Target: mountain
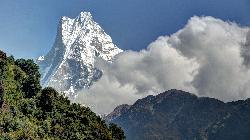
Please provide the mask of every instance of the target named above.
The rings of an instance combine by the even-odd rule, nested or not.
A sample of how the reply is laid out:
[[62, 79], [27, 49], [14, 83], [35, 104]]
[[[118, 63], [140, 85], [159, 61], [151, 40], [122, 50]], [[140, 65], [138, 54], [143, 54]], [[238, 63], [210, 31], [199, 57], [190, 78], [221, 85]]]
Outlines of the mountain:
[[219, 140], [223, 139], [230, 140], [243, 140], [250, 139], [250, 99], [239, 101], [225, 103], [216, 99], [203, 97], [198, 97], [190, 93], [178, 90], [170, 90], [155, 96], [149, 96], [143, 99], [141, 99], [131, 106], [124, 106], [119, 107], [121, 111], [114, 110], [106, 119], [109, 122], [116, 123], [124, 129], [128, 140], [204, 140]]
[[110, 36], [106, 34], [104, 30], [95, 22], [89, 12], [81, 12], [79, 16], [74, 19], [71, 19], [67, 17], [62, 17], [59, 25], [55, 42], [52, 48], [47, 55], [39, 57], [37, 60], [37, 62], [40, 67], [40, 71], [42, 76], [41, 81], [43, 87], [48, 86], [55, 88], [59, 91], [64, 92], [67, 96], [71, 98], [75, 98], [78, 91], [82, 89], [87, 88], [90, 86], [102, 76], [102, 71], [95, 67], [95, 62], [98, 57], [106, 61], [111, 62], [118, 53], [123, 52], [116, 45], [112, 43], [112, 40]]
[[69, 100], [52, 88], [41, 88], [40, 81], [39, 67], [30, 59], [27, 60], [23, 59], [19, 59], [15, 60], [12, 56], [8, 57], [5, 53], [0, 50], [0, 139], [3, 140], [124, 140], [125, 138], [123, 130], [119, 127], [113, 124], [107, 125], [104, 120], [103, 120], [88, 108], [75, 103], [71, 103]]
[[126, 104], [122, 104], [124, 105], [121, 105], [115, 108], [113, 112], [112, 112], [106, 116], [104, 116], [105, 120], [108, 120], [108, 122], [112, 121], [119, 117], [123, 114], [128, 111], [131, 106]]

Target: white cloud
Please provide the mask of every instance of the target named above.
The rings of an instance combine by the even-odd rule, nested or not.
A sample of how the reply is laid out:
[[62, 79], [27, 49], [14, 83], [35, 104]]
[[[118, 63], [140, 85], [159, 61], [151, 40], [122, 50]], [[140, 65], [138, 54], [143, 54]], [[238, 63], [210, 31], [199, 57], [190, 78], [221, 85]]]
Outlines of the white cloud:
[[149, 94], [156, 94], [169, 89], [180, 89], [195, 93], [200, 96], [205, 96], [214, 97], [225, 101], [248, 98], [250, 94], [250, 72], [248, 67], [250, 55], [250, 33], [248, 33], [248, 28], [240, 27], [236, 24], [227, 22], [211, 17], [193, 17], [183, 29], [170, 36], [162, 36], [148, 46], [148, 48], [139, 52], [127, 51], [117, 56], [117, 58], [112, 64], [108, 64], [101, 61], [98, 62], [98, 66], [104, 71], [104, 76], [88, 90], [82, 91], [77, 102], [92, 106], [93, 110], [99, 113], [107, 113], [111, 111], [118, 105], [126, 103], [131, 104], [138, 99], [146, 96]]

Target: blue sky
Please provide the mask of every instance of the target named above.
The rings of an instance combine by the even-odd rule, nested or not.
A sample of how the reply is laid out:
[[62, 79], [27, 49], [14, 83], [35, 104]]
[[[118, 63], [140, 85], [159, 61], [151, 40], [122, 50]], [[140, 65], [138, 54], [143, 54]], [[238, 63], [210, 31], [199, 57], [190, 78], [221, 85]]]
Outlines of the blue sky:
[[114, 41], [120, 48], [125, 49], [140, 50], [147, 47], [147, 45], [161, 35], [169, 35], [182, 28], [186, 24], [188, 19], [194, 15], [203, 16], [211, 16], [225, 20], [229, 20], [237, 23], [243, 26], [250, 26], [250, 0], [0, 0], [0, 49], [1, 49], [18, 58], [22, 57], [27, 58], [34, 58], [40, 55], [47, 53], [52, 46], [55, 38], [58, 22], [61, 16], [75, 17], [82, 11], [90, 11], [95, 19], [113, 39]]

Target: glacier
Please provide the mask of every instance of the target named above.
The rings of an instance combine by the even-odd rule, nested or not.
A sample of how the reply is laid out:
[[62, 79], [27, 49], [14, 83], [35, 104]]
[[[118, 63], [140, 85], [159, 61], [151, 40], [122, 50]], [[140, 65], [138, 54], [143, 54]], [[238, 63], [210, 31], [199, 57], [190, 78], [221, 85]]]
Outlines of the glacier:
[[71, 99], [75, 99], [77, 96], [77, 92], [83, 89], [87, 89], [102, 76], [102, 71], [95, 66], [96, 60], [100, 58], [106, 61], [111, 63], [115, 56], [123, 51], [116, 46], [113, 42], [110, 36], [103, 30], [99, 24], [94, 21], [92, 16], [90, 12], [81, 12], [80, 15], [73, 19], [63, 16], [60, 21], [57, 32], [56, 38], [53, 46], [51, 50], [46, 55], [38, 57], [37, 62], [40, 67], [41, 77], [41, 84], [45, 87], [52, 87], [64, 94]]

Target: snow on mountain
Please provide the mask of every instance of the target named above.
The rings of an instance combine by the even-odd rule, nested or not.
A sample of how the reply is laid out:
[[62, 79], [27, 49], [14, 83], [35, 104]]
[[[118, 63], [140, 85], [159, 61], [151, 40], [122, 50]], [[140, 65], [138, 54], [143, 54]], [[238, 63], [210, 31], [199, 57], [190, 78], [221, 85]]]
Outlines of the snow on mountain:
[[38, 65], [40, 66], [41, 78], [41, 82], [43, 86], [49, 86], [53, 87], [59, 91], [65, 93], [69, 98], [73, 98], [77, 97], [76, 92], [82, 89], [88, 88], [90, 86], [102, 76], [102, 71], [95, 67], [95, 62], [97, 57], [101, 58], [106, 61], [111, 62], [115, 55], [123, 51], [116, 46], [116, 45], [112, 43], [111, 37], [105, 33], [103, 29], [92, 19], [91, 13], [87, 12], [81, 12], [79, 16], [73, 19], [66, 17], [62, 17], [59, 25], [55, 42], [52, 48], [47, 55], [39, 57], [37, 60]]

